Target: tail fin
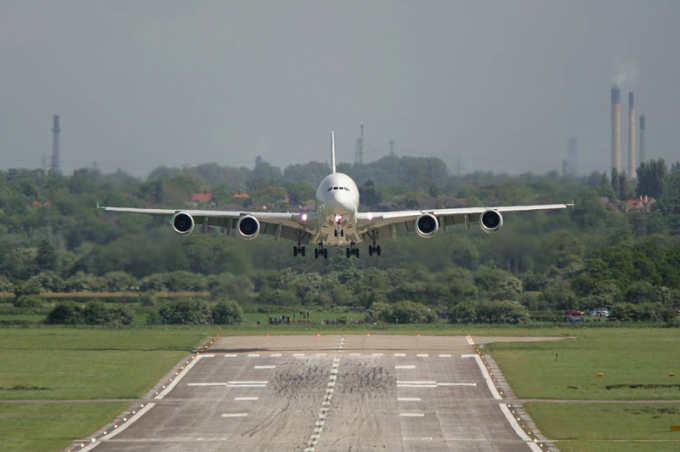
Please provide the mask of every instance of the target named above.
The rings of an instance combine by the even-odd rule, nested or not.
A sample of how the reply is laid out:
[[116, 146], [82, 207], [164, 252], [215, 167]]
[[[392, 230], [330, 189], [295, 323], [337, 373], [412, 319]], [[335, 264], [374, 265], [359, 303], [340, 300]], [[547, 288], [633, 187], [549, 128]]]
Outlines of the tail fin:
[[336, 163], [335, 148], [334, 131], [331, 131], [331, 173], [336, 173]]

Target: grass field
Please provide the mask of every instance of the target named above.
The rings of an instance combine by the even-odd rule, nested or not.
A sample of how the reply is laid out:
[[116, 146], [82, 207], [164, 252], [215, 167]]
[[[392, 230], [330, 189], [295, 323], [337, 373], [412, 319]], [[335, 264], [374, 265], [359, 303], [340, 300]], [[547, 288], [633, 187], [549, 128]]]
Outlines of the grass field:
[[53, 404], [29, 404], [17, 405], [0, 403], [0, 452], [46, 452], [59, 450], [65, 448], [75, 439], [86, 439], [88, 435], [94, 432], [112, 420], [117, 415], [128, 407], [128, 403]]
[[601, 452], [677, 452], [680, 448], [680, 432], [670, 432], [670, 425], [680, 425], [680, 404], [557, 404], [534, 402], [526, 405], [527, 412], [531, 415], [543, 434], [557, 441], [556, 445], [564, 452], [594, 451]]
[[[680, 399], [680, 332], [676, 329], [639, 329], [601, 328], [597, 329], [582, 329], [573, 332], [578, 339], [553, 342], [509, 343], [489, 344], [488, 349], [510, 383], [518, 398], [574, 399], [595, 400], [651, 400]], [[669, 372], [674, 372], [677, 377], [669, 377]], [[604, 373], [604, 377], [597, 377], [598, 372]]]

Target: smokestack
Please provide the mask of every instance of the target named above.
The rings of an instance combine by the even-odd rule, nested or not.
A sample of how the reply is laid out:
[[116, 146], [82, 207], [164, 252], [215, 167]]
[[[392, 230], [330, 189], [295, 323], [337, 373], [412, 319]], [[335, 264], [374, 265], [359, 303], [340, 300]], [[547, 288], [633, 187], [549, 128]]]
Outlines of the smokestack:
[[639, 153], [640, 163], [646, 162], [645, 136], [646, 128], [646, 119], [644, 114], [640, 116], [640, 124], [639, 147]]
[[636, 157], [637, 157], [636, 153], [635, 122], [634, 93], [629, 91], [629, 126], [628, 147], [629, 161], [628, 174], [630, 179], [634, 179], [635, 177], [637, 165]]
[[578, 177], [578, 138], [572, 137], [567, 140], [567, 160], [566, 158], [567, 166], [567, 174], [572, 177]]
[[620, 138], [620, 90], [615, 84], [611, 91], [611, 142], [612, 168], [614, 169], [619, 173], [622, 169], [621, 147]]
[[55, 176], [61, 176], [62, 174], [60, 166], [60, 134], [61, 130], [60, 125], [60, 119], [59, 115], [53, 115], [53, 148], [51, 170], [51, 174]]

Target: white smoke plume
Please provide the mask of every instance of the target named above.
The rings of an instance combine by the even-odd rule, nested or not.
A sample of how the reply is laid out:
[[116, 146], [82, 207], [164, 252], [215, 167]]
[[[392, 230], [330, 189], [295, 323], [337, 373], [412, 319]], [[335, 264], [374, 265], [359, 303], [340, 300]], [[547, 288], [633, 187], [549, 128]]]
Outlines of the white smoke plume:
[[612, 78], [612, 83], [619, 86], [627, 84], [632, 84], [636, 81], [638, 73], [637, 65], [632, 61], [628, 59], [620, 59], [615, 64], [615, 68], [616, 73]]

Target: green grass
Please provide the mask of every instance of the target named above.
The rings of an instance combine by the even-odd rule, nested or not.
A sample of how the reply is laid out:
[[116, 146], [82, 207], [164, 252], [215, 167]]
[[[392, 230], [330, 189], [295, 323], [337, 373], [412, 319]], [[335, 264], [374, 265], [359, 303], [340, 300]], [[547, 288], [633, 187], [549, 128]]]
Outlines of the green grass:
[[44, 320], [46, 317], [45, 315], [37, 314], [4, 314], [0, 316], [0, 321], [26, 321], [38, 323]]
[[135, 398], [143, 395], [186, 354], [209, 335], [208, 329], [188, 329], [160, 330], [142, 329], [110, 330], [47, 328], [34, 329], [0, 329], [0, 358], [4, 364], [0, 368], [0, 400], [5, 400], [127, 398]]
[[[488, 348], [518, 398], [574, 399], [593, 400], [649, 400], [680, 399], [680, 332], [676, 329], [581, 329], [574, 332], [578, 339], [553, 342], [511, 343], [490, 344]], [[675, 372], [676, 377], [669, 377], [669, 372]], [[597, 377], [598, 372], [604, 373], [604, 377]]]
[[564, 452], [676, 452], [680, 449], [680, 432], [670, 432], [670, 425], [680, 425], [680, 404], [617, 404], [611, 403], [589, 404], [565, 404], [533, 402], [526, 405], [527, 412], [531, 415], [542, 433], [552, 439], [557, 440], [556, 446]]
[[104, 425], [113, 420], [117, 415], [128, 407], [127, 403], [52, 404], [0, 404], [0, 452], [44, 452], [60, 450], [71, 444], [73, 440], [85, 439]]

